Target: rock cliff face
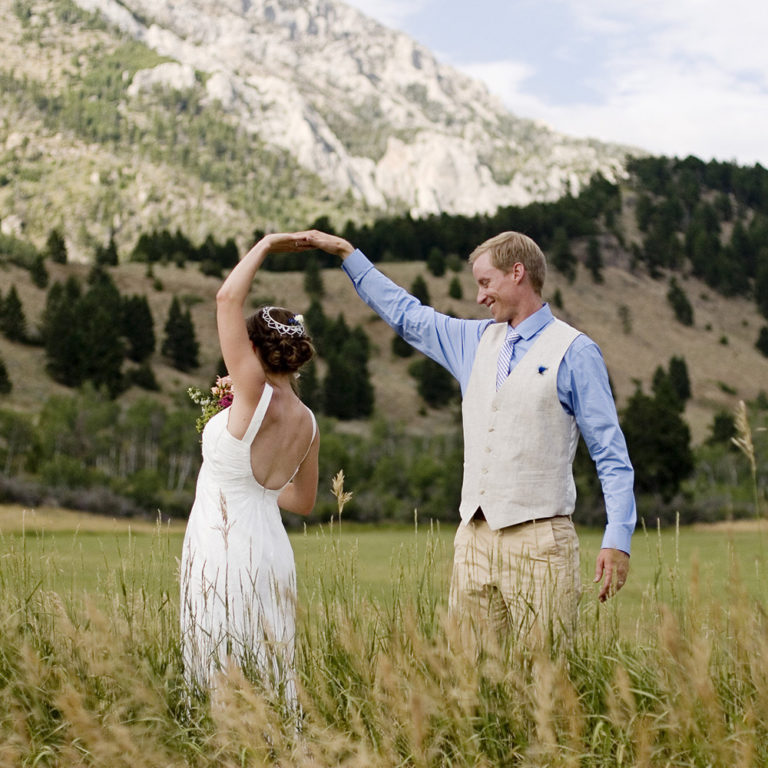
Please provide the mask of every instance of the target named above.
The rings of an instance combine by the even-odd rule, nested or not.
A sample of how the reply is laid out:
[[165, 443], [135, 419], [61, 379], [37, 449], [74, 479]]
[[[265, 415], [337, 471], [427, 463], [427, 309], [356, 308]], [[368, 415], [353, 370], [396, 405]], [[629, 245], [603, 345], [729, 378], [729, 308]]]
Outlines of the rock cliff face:
[[339, 1], [323, 0], [75, 0], [81, 8], [96, 12], [168, 60], [150, 69], [138, 70], [127, 85], [126, 95], [134, 105], [157, 88], [184, 90], [199, 84], [205, 91], [204, 101], [247, 129], [264, 145], [284, 150], [339, 197], [345, 194], [378, 210], [409, 210], [416, 216], [434, 212], [465, 213], [490, 212], [499, 206], [559, 198], [569, 187], [573, 192], [597, 170], [612, 179], [620, 175], [627, 148], [563, 136], [538, 123], [514, 117], [477, 82], [438, 62], [428, 50], [402, 34], [384, 27]]

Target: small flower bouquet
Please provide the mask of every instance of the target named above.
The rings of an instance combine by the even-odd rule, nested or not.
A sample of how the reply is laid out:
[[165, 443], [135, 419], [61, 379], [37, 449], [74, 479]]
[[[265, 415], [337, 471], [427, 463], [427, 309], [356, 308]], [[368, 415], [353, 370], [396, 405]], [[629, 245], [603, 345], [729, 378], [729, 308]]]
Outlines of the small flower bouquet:
[[196, 430], [201, 433], [209, 419], [217, 413], [231, 405], [233, 398], [232, 378], [228, 375], [223, 377], [217, 376], [216, 383], [210, 390], [210, 394], [205, 393], [197, 387], [188, 387], [188, 394], [192, 401], [201, 406], [201, 414], [196, 421]]

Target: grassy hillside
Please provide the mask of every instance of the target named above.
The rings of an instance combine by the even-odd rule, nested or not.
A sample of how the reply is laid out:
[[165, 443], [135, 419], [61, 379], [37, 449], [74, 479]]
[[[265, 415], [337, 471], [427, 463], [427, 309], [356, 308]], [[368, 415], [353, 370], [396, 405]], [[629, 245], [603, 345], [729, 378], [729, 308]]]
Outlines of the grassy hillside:
[[[694, 308], [695, 324], [689, 328], [678, 323], [666, 299], [667, 281], [627, 270], [620, 253], [605, 242], [605, 284], [596, 285], [582, 265], [573, 284], [551, 269], [544, 295], [550, 300], [558, 291], [563, 305], [554, 312], [593, 337], [604, 352], [620, 408], [640, 381], [648, 392], [655, 367], [667, 365], [671, 356], [683, 356], [688, 366], [693, 394], [685, 413], [696, 442], [704, 439], [716, 410], [733, 408], [740, 399], [753, 399], [768, 382], [768, 360], [754, 348], [754, 339], [762, 322], [753, 302], [740, 298], [724, 298], [693, 278], [679, 278]], [[214, 296], [220, 280], [202, 275], [196, 267], [154, 266], [154, 279], [147, 276], [145, 264], [127, 263], [110, 270], [122, 294], [146, 294], [152, 309], [159, 349], [168, 308], [174, 294], [189, 304], [201, 347], [201, 367], [188, 375], [172, 369], [157, 352], [150, 360], [163, 390], [157, 396], [168, 402], [183, 395], [189, 385], [205, 386], [212, 376], [219, 356], [214, 319]], [[329, 318], [342, 313], [350, 324], [362, 324], [374, 347], [369, 370], [375, 387], [377, 412], [418, 432], [441, 430], [455, 425], [458, 412], [453, 408], [437, 411], [425, 408], [406, 369], [412, 360], [395, 357], [391, 350], [392, 331], [358, 299], [351, 284], [339, 268], [322, 272], [325, 289], [323, 308]], [[0, 336], [0, 350], [13, 384], [13, 392], [0, 400], [0, 406], [33, 413], [50, 393], [67, 391], [45, 375], [43, 349], [11, 342]], [[425, 277], [433, 304], [440, 310], [464, 317], [486, 317], [486, 310], [475, 303], [475, 288], [468, 266], [459, 275], [465, 297], [460, 301], [447, 296], [452, 273], [439, 278], [430, 275], [422, 262], [383, 264], [384, 271], [407, 288], [419, 273]], [[309, 305], [301, 273], [260, 272], [255, 281], [250, 300], [254, 305], [268, 301], [304, 311]], [[6, 263], [0, 265], [3, 292], [15, 284], [29, 325], [35, 327], [41, 316], [47, 291], [34, 286], [27, 271]], [[84, 278], [89, 268], [78, 264], [60, 265], [48, 262], [51, 283], [74, 273]], [[134, 388], [120, 397], [126, 402], [145, 393]], [[574, 252], [583, 255], [585, 243], [574, 242]], [[365, 429], [363, 424], [349, 424], [348, 429]]]

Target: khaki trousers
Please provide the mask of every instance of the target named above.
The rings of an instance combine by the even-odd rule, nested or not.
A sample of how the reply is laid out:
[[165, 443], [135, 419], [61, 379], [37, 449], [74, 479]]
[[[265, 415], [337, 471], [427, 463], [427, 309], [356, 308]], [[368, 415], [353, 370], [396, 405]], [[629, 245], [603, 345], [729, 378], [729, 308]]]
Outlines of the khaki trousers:
[[494, 629], [502, 641], [506, 635], [518, 641], [529, 641], [570, 637], [575, 627], [578, 603], [581, 591], [578, 538], [570, 518], [562, 516], [515, 525], [493, 531], [484, 520], [472, 520], [466, 525], [460, 525], [454, 541], [454, 557], [450, 599], [450, 611], [465, 627], [467, 621], [478, 630]]

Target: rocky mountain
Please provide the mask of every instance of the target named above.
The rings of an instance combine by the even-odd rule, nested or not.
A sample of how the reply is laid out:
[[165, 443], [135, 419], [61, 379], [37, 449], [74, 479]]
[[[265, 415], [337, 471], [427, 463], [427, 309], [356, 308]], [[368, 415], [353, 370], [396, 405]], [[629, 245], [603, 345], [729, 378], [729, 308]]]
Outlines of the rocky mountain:
[[176, 3], [146, 0], [76, 0], [81, 7], [97, 11], [134, 38], [173, 61], [135, 73], [126, 94], [133, 98], [156, 87], [193, 88], [197, 72], [203, 74], [207, 99], [238, 119], [264, 141], [284, 149], [332, 188], [345, 191], [379, 209], [404, 203], [415, 215], [436, 212], [463, 213], [490, 212], [499, 206], [559, 197], [570, 183], [574, 187], [598, 169], [611, 177], [620, 170], [626, 148], [565, 137], [531, 121], [514, 118], [479, 83], [438, 62], [429, 51], [405, 35], [385, 27], [343, 3], [332, 0], [182, 0]]
[[138, 226], [178, 225], [200, 233], [223, 228], [244, 235], [256, 226], [306, 224], [312, 215], [370, 217], [378, 212], [463, 213], [490, 212], [503, 205], [555, 199], [568, 189], [575, 191], [597, 170], [612, 179], [621, 174], [628, 148], [560, 135], [540, 124], [513, 116], [477, 82], [440, 63], [427, 49], [403, 34], [387, 28], [337, 0], [74, 0], [0, 0], [3, 93], [0, 141], [6, 160], [0, 192], [0, 214], [5, 232], [24, 231], [39, 236], [52, 219], [63, 219], [68, 238], [83, 245], [111, 233], [128, 242]]

